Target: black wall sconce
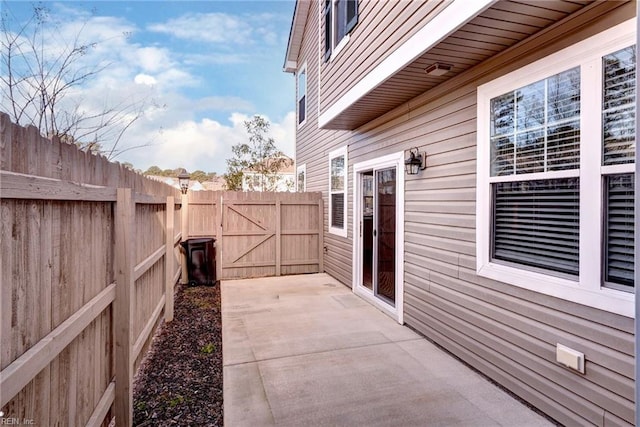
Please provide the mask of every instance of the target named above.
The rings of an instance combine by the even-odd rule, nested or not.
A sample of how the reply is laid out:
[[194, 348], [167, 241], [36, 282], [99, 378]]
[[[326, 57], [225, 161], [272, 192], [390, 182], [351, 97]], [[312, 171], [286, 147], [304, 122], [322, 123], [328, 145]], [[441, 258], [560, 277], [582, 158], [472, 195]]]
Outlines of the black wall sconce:
[[183, 194], [187, 194], [188, 189], [189, 185], [190, 176], [187, 172], [187, 171], [183, 169], [183, 170], [178, 176], [179, 185], [181, 190], [182, 195]]
[[409, 157], [405, 161], [405, 170], [408, 175], [416, 175], [422, 170], [426, 169], [426, 153], [420, 153], [416, 147], [409, 150]]

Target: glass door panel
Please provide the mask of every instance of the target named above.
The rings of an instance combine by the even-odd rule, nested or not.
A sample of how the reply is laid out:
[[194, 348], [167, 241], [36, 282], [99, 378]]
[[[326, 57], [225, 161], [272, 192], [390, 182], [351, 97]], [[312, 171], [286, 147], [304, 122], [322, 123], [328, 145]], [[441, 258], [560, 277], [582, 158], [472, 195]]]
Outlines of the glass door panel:
[[389, 303], [395, 306], [395, 287], [396, 229], [396, 167], [375, 171], [375, 194], [374, 198], [375, 210], [374, 218], [375, 222], [374, 236], [375, 246], [374, 266], [375, 278], [374, 294]]
[[362, 239], [362, 285], [370, 290], [373, 290], [373, 255], [374, 249], [373, 240], [374, 196], [373, 189], [374, 185], [373, 178], [373, 171], [369, 171], [361, 174], [362, 214], [360, 235]]

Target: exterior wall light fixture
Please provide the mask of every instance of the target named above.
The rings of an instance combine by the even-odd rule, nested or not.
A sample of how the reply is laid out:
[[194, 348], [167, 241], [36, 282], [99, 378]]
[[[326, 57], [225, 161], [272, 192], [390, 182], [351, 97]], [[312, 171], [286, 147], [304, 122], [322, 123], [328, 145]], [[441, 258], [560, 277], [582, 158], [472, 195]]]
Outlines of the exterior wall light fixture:
[[183, 194], [187, 194], [188, 189], [189, 185], [190, 176], [187, 172], [187, 171], [183, 169], [181, 173], [178, 176], [179, 185], [181, 190], [182, 195]]
[[426, 153], [420, 153], [416, 147], [409, 150], [409, 157], [405, 161], [405, 170], [408, 175], [416, 175], [422, 170], [426, 169]]

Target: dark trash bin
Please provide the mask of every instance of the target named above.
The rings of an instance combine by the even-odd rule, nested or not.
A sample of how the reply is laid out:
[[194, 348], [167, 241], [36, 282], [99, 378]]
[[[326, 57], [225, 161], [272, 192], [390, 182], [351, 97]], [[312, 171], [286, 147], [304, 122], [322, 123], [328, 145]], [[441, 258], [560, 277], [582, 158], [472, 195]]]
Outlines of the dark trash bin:
[[192, 238], [180, 243], [186, 252], [187, 269], [188, 273], [188, 281], [189, 285], [205, 285], [212, 286], [217, 284], [216, 273], [216, 261], [215, 238]]

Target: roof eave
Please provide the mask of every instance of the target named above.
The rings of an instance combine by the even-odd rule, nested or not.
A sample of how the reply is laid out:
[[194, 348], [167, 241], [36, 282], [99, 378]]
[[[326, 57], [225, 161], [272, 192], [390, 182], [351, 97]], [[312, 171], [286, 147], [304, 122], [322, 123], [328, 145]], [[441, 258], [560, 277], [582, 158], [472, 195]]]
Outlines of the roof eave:
[[285, 61], [283, 67], [283, 71], [291, 73], [295, 72], [297, 69], [297, 59], [299, 55], [302, 44], [304, 28], [310, 7], [310, 2], [303, 0], [297, 0], [295, 4], [288, 42], [285, 57]]

